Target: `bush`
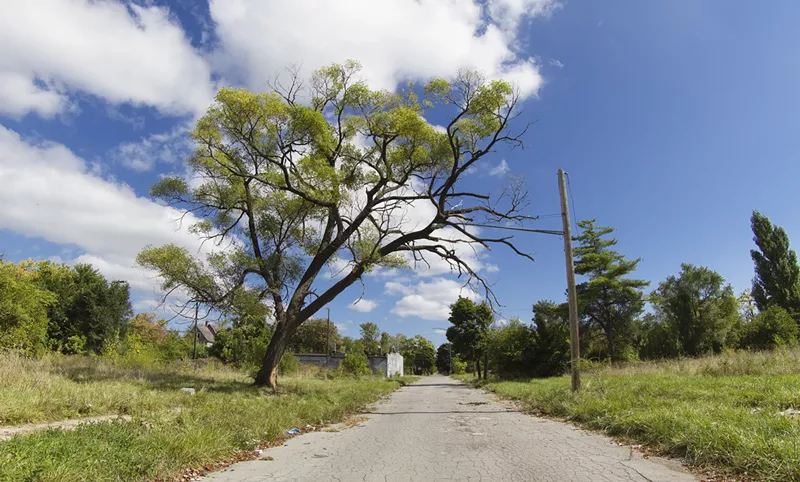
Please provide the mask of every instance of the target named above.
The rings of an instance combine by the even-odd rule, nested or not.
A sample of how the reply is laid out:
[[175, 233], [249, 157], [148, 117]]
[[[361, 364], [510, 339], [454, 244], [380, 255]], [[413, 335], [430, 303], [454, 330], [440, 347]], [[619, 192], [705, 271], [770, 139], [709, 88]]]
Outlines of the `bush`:
[[24, 263], [16, 264], [0, 261], [0, 349], [9, 349], [20, 350], [30, 354], [41, 354], [46, 348], [48, 321], [47, 310], [54, 300], [53, 294], [41, 289], [36, 284], [37, 272], [28, 264]]
[[286, 352], [282, 357], [279, 366], [280, 374], [284, 376], [296, 373], [299, 368], [299, 363], [298, 361], [292, 352]]
[[215, 343], [209, 348], [209, 353], [227, 364], [250, 369], [259, 368], [265, 356], [271, 337], [270, 331], [264, 327], [252, 324], [228, 328], [222, 328], [217, 331]]
[[778, 347], [796, 343], [798, 336], [798, 326], [791, 316], [782, 308], [775, 306], [770, 306], [764, 311], [756, 315], [751, 322], [744, 327], [740, 347], [752, 350], [769, 350]]
[[342, 368], [345, 373], [352, 376], [358, 377], [371, 374], [372, 372], [370, 368], [368, 358], [362, 353], [351, 353], [346, 355], [344, 360], [342, 363]]
[[452, 361], [451, 374], [463, 374], [466, 372], [467, 364], [466, 362], [462, 361], [458, 358], [454, 357]]

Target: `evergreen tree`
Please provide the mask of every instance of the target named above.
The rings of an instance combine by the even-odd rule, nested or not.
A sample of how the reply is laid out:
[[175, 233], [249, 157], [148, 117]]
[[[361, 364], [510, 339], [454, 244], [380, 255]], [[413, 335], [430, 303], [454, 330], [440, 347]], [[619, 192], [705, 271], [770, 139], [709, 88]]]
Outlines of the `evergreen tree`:
[[772, 224], [769, 218], [754, 210], [751, 220], [751, 227], [758, 250], [751, 250], [751, 257], [754, 263], [755, 271], [755, 276], [753, 280], [752, 296], [760, 312], [764, 311], [771, 303], [781, 307], [797, 319], [800, 314], [800, 269], [795, 251], [790, 249], [788, 235], [782, 227]]
[[577, 224], [582, 230], [581, 235], [574, 238], [579, 244], [575, 251], [575, 273], [587, 276], [589, 280], [578, 285], [579, 309], [590, 325], [601, 329], [607, 341], [609, 356], [613, 362], [619, 358], [619, 349], [629, 337], [633, 321], [643, 310], [644, 305], [641, 289], [647, 286], [648, 281], [624, 278], [636, 269], [640, 259], [626, 260], [624, 256], [611, 248], [617, 244], [617, 239], [604, 237], [615, 230], [610, 227], [595, 227], [594, 219], [581, 221]]

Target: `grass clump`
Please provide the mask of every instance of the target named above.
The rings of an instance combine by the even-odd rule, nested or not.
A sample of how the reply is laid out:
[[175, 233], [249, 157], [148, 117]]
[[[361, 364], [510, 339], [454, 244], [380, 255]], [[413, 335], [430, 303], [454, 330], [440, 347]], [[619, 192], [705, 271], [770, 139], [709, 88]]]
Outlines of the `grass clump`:
[[[400, 386], [396, 381], [371, 377], [359, 379], [319, 379], [283, 378], [277, 391], [255, 388], [249, 378], [229, 370], [209, 367], [195, 371], [187, 368], [130, 369], [109, 364], [100, 359], [62, 357], [33, 360], [2, 356], [0, 360], [0, 403], [6, 420], [54, 420], [72, 415], [88, 402], [96, 412], [120, 410], [122, 406], [135, 417], [130, 421], [117, 420], [83, 426], [71, 431], [53, 429], [16, 437], [0, 444], [0, 481], [145, 480], [172, 480], [188, 467], [199, 468], [233, 458], [238, 453], [255, 449], [284, 434], [286, 429], [339, 421]], [[179, 387], [191, 386], [198, 391], [195, 396], [180, 393]], [[3, 376], [14, 371], [8, 365], [25, 372], [8, 379]], [[22, 400], [34, 403], [31, 409], [22, 412]], [[9, 409], [6, 400], [17, 400]], [[43, 392], [38, 396], [34, 394], [38, 387]]]
[[793, 349], [768, 353], [732, 353], [700, 359], [643, 363], [616, 368], [605, 367], [584, 373], [582, 390], [578, 394], [571, 393], [569, 377], [515, 381], [490, 381], [485, 387], [504, 398], [517, 400], [532, 411], [569, 420], [616, 437], [645, 444], [663, 453], [684, 458], [691, 465], [720, 469], [766, 481], [800, 480], [800, 416], [782, 414], [787, 408], [800, 407], [800, 352]]

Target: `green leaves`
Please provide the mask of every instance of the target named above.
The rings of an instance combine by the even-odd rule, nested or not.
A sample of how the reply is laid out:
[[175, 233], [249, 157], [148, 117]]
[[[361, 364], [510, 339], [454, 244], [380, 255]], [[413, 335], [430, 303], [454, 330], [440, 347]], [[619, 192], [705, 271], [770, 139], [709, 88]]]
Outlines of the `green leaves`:
[[648, 282], [624, 277], [635, 270], [640, 260], [627, 260], [623, 255], [610, 248], [618, 243], [615, 238], [604, 238], [615, 230], [610, 227], [594, 227], [595, 219], [577, 222], [582, 234], [574, 238], [578, 243], [575, 252], [575, 274], [588, 276], [588, 280], [577, 285], [579, 308], [590, 324], [602, 330], [608, 344], [608, 354], [615, 362], [621, 347], [628, 341], [634, 320], [642, 311], [644, 306], [641, 289], [647, 286]]
[[750, 220], [754, 238], [758, 250], [751, 250], [751, 255], [755, 268], [755, 277], [753, 281], [752, 295], [759, 310], [766, 310], [768, 306], [773, 304], [782, 308], [796, 317], [800, 317], [800, 269], [795, 251], [790, 249], [789, 239], [787, 234], [783, 228], [772, 224], [768, 218], [755, 210]]

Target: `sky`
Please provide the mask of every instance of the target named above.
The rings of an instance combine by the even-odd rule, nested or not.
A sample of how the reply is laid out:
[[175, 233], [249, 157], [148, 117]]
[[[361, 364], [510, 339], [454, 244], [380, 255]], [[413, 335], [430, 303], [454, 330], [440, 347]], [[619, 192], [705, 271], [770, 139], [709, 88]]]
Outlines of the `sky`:
[[[531, 193], [530, 215], [542, 215], [530, 228], [560, 229], [557, 169], [568, 171], [574, 216], [616, 228], [619, 252], [642, 261], [635, 275], [655, 286], [686, 262], [715, 269], [739, 292], [748, 288], [752, 277], [750, 215], [757, 208], [800, 240], [800, 220], [796, 216], [800, 113], [799, 3], [794, 1], [694, 0], [612, 1], [506, 0], [339, 0], [335, 2], [257, 0], [165, 1], [78, 0], [38, 0], [34, 2], [4, 2], [0, 19], [0, 250], [8, 260], [45, 259], [68, 263], [91, 263], [109, 278], [130, 282], [136, 311], [153, 310], [159, 280], [135, 266], [134, 258], [143, 247], [175, 243], [198, 252], [200, 242], [188, 233], [188, 222], [178, 223], [179, 213], [152, 201], [147, 189], [164, 174], [187, 175], [183, 161], [193, 148], [186, 134], [223, 86], [238, 86], [260, 91], [287, 66], [296, 65], [306, 74], [321, 66], [354, 58], [363, 64], [362, 76], [372, 88], [395, 89], [400, 85], [437, 76], [449, 77], [465, 66], [515, 83], [523, 97], [521, 122], [535, 121], [525, 138], [525, 150], [500, 151], [464, 180], [466, 186], [497, 192], [509, 176], [524, 176]], [[444, 342], [448, 306], [460, 295], [477, 296], [461, 288], [463, 281], [436, 263], [432, 268], [370, 274], [330, 304], [332, 318], [344, 335], [358, 337], [358, 324], [370, 320], [389, 333], [423, 334], [437, 344]], [[497, 319], [531, 319], [531, 305], [541, 299], [563, 301], [566, 285], [562, 239], [556, 236], [524, 234], [515, 236], [515, 243], [536, 258], [532, 263], [501, 248], [471, 254], [470, 261], [491, 283], [499, 301]]]

